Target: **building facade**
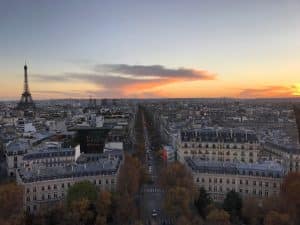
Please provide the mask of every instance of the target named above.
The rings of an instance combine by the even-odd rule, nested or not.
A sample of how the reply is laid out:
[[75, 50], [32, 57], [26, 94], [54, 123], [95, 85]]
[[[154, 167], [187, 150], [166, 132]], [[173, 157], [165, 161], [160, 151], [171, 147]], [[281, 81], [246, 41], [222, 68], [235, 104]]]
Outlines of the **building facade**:
[[251, 196], [252, 197], [264, 198], [279, 194], [282, 181], [285, 174], [285, 170], [281, 165], [274, 162], [268, 161], [260, 163], [225, 162], [215, 161], [204, 161], [199, 158], [186, 158], [186, 164], [192, 173], [195, 185], [199, 188], [202, 187], [208, 192], [215, 201], [223, 201], [227, 193], [232, 190], [238, 192], [243, 197]]
[[199, 157], [204, 160], [208, 160], [227, 161], [232, 162], [237, 161], [253, 163], [253, 162], [257, 162], [259, 153], [261, 149], [261, 147], [256, 136], [254, 132], [245, 130], [237, 129], [211, 128], [201, 128], [199, 129], [194, 129], [185, 131], [181, 131], [177, 143], [177, 157], [180, 162], [184, 163], [184, 159], [187, 157]]
[[70, 187], [76, 183], [83, 181], [89, 181], [97, 186], [101, 190], [115, 191], [120, 167], [122, 160], [119, 158], [113, 160], [107, 159], [101, 159], [96, 162], [94, 162], [83, 164], [75, 164], [62, 167], [51, 167], [41, 168], [29, 171], [25, 169], [20, 169], [17, 173], [17, 180], [18, 184], [22, 185], [24, 189], [24, 209], [29, 212], [34, 213], [42, 207], [46, 207], [54, 203], [64, 200]]

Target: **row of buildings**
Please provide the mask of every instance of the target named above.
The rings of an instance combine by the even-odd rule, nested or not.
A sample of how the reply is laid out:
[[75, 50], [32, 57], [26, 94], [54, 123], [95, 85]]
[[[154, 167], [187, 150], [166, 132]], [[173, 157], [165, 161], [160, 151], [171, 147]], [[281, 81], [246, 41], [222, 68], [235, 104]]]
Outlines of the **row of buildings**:
[[134, 106], [125, 103], [116, 107], [101, 107], [86, 105], [70, 105], [65, 103], [49, 104], [43, 103], [35, 108], [34, 116], [27, 116], [13, 109], [9, 102], [5, 107], [9, 109], [10, 113], [0, 115], [0, 136], [3, 143], [3, 150], [5, 157], [1, 163], [6, 170], [7, 176], [15, 177], [18, 184], [24, 188], [24, 208], [33, 214], [42, 207], [47, 207], [65, 199], [69, 188], [80, 181], [89, 181], [101, 190], [115, 191], [117, 185], [119, 172], [124, 159], [124, 150], [129, 151], [132, 144], [131, 139], [135, 110]]
[[192, 173], [196, 186], [205, 188], [215, 201], [222, 201], [228, 191], [233, 190], [240, 193], [242, 197], [251, 196], [261, 198], [279, 194], [283, 177], [290, 171], [300, 171], [300, 149], [297, 128], [293, 108], [285, 104], [274, 102], [238, 102], [227, 100], [222, 101], [196, 100], [189, 100], [162, 102], [149, 102], [146, 107], [153, 115], [156, 126], [163, 140], [163, 154], [168, 162], [167, 155], [173, 156], [187, 167]]

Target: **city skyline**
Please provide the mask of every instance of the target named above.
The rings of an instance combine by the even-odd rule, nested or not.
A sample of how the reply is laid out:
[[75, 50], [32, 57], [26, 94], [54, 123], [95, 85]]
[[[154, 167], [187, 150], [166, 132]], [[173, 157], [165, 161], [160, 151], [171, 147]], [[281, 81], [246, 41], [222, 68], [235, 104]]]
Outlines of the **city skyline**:
[[162, 3], [157, 1], [124, 1], [120, 2], [74, 1], [70, 4], [58, 1], [50, 2], [22, 1], [1, 1], [0, 14], [1, 33], [0, 38], [0, 75], [2, 79], [0, 94], [0, 100], [18, 100], [22, 92], [24, 61], [27, 59], [30, 89], [34, 99], [65, 98], [126, 98], [227, 97], [242, 98], [295, 97], [300, 96], [299, 66], [300, 54], [300, 33], [298, 28], [300, 24], [300, 1], [290, 1], [253, 1], [249, 2], [233, 1], [166, 1]]

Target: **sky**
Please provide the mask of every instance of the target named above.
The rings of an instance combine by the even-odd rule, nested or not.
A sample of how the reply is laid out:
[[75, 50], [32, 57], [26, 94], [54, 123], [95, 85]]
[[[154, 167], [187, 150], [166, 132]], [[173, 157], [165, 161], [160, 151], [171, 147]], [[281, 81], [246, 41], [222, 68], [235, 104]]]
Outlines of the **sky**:
[[30, 90], [34, 99], [65, 98], [131, 98], [224, 97], [246, 98], [275, 97], [300, 97], [300, 0], [254, 0], [250, 1], [230, 0], [119, 0], [67, 0], [0, 0], [0, 100], [20, 99], [23, 89], [23, 67], [26, 60], [28, 67]]

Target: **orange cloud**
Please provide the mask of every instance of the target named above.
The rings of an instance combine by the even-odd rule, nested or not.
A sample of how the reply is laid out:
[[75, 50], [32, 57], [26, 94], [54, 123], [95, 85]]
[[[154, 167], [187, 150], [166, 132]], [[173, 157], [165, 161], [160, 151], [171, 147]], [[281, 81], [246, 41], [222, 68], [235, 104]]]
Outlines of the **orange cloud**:
[[294, 85], [290, 86], [268, 86], [261, 88], [249, 88], [243, 89], [240, 93], [240, 97], [245, 98], [274, 98], [289, 97], [293, 97], [297, 95], [300, 95], [299, 88], [297, 89], [298, 88]]

